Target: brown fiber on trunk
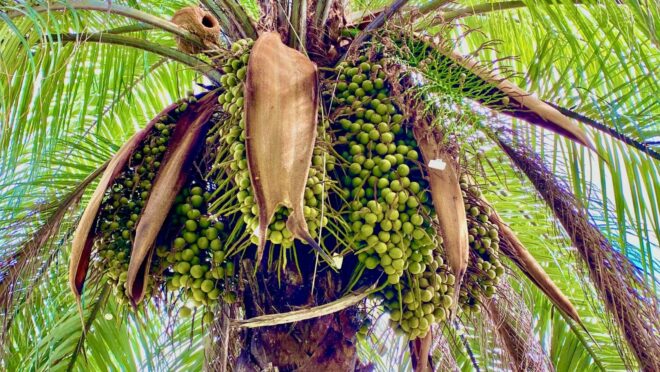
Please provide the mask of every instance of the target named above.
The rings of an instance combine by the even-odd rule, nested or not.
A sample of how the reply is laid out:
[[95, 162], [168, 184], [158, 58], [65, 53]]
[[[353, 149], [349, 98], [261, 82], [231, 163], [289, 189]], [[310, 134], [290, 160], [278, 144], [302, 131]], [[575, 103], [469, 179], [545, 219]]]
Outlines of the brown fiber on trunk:
[[[357, 307], [353, 306], [337, 312], [312, 319], [281, 325], [242, 329], [240, 340], [242, 347], [235, 367], [235, 371], [255, 371], [272, 370], [276, 367], [280, 371], [368, 371], [357, 359], [356, 335], [361, 325]], [[251, 260], [245, 259], [241, 268], [241, 276], [244, 280], [243, 300], [246, 320], [265, 314], [276, 314], [294, 310], [309, 308], [340, 298], [343, 292], [342, 288], [343, 278], [333, 271], [321, 271], [317, 277], [314, 293], [311, 292], [311, 279], [313, 272], [314, 255], [310, 252], [299, 255], [301, 273], [292, 261], [287, 264], [280, 278], [267, 272], [259, 271], [255, 275]]]
[[275, 367], [282, 371], [354, 371], [361, 370], [357, 355], [355, 340], [355, 335], [357, 328], [353, 321], [355, 313], [355, 309], [350, 309], [322, 317], [287, 325], [257, 328], [246, 331], [246, 344], [236, 366], [236, 371], [259, 371]]

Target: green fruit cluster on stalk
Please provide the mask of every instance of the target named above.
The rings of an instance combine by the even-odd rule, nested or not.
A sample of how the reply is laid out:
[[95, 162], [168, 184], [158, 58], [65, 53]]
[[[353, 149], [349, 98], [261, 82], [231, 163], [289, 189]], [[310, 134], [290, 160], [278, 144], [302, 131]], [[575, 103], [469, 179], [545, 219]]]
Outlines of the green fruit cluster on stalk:
[[365, 57], [354, 64], [343, 62], [339, 67], [339, 73], [325, 89], [327, 100], [331, 100], [333, 124], [337, 141], [335, 148], [343, 161], [340, 171], [344, 197], [349, 207], [346, 216], [354, 235], [353, 245], [359, 252], [358, 257], [368, 270], [380, 267], [388, 276], [389, 284], [397, 284], [406, 269], [414, 275], [424, 272], [427, 264], [433, 262], [433, 251], [440, 243], [434, 229], [430, 224], [430, 217], [433, 210], [427, 190], [428, 184], [423, 178], [418, 164], [419, 154], [412, 133], [403, 129], [403, 116], [391, 100], [385, 80], [386, 76], [380, 65], [367, 62]]
[[256, 227], [256, 220], [257, 208], [251, 189], [245, 143], [245, 120], [243, 112], [244, 99], [243, 94], [248, 62], [251, 48], [254, 42], [249, 39], [243, 39], [234, 43], [231, 48], [234, 55], [225, 62], [223, 66], [224, 74], [221, 79], [221, 84], [225, 91], [219, 96], [218, 101], [222, 105], [223, 111], [229, 115], [227, 120], [229, 124], [225, 133], [222, 133], [222, 139], [229, 147], [230, 154], [228, 154], [230, 173], [238, 189], [236, 196], [245, 222], [251, 230]]
[[432, 324], [445, 321], [448, 317], [453, 301], [453, 292], [455, 278], [439, 254], [437, 255], [426, 271], [420, 274], [409, 274], [406, 281], [402, 281], [399, 285], [389, 287], [382, 291], [383, 304], [390, 317], [390, 325], [395, 331], [405, 334], [412, 339], [426, 336]]
[[[232, 296], [229, 283], [234, 281], [234, 263], [227, 259], [226, 243], [227, 237], [225, 225], [222, 221], [208, 216], [207, 212], [208, 202], [211, 194], [204, 189], [201, 184], [196, 182], [183, 189], [177, 197], [167, 224], [167, 230], [177, 230], [176, 237], [172, 240], [170, 247], [165, 246], [157, 248], [157, 255], [167, 262], [169, 268], [166, 272], [167, 282], [166, 287], [168, 291], [177, 292], [192, 307], [206, 306], [210, 308], [223, 298], [228, 298]], [[184, 315], [189, 310], [183, 310]]]
[[[186, 109], [189, 101], [195, 99], [191, 96], [188, 101], [184, 101], [180, 105], [170, 116], [166, 116], [157, 123], [132, 155], [125, 167], [107, 190], [104, 196], [96, 223], [96, 237], [95, 246], [100, 259], [94, 263], [95, 267], [106, 274], [107, 280], [114, 288], [115, 296], [120, 303], [128, 303], [126, 288], [127, 272], [135, 231], [155, 178], [160, 167], [176, 122], [176, 116]], [[152, 261], [152, 267], [158, 267], [160, 263], [158, 259]], [[154, 286], [150, 279], [147, 292], [150, 293]]]
[[444, 320], [451, 302], [453, 278], [442, 259], [442, 240], [433, 226], [434, 210], [428, 191], [428, 185], [420, 169], [418, 146], [411, 131], [404, 127], [404, 117], [391, 96], [386, 74], [381, 64], [368, 62], [365, 56], [354, 62], [341, 62], [336, 75], [329, 78], [324, 90], [324, 97], [331, 107], [330, 116], [337, 141], [335, 148], [341, 157], [343, 197], [349, 204], [345, 216], [354, 234], [352, 245], [358, 253], [358, 260], [369, 270], [383, 270], [388, 286], [377, 296], [382, 298], [386, 309], [391, 313], [392, 325], [414, 338], [425, 336], [432, 323]]
[[479, 307], [482, 297], [491, 298], [495, 295], [498, 282], [504, 272], [504, 268], [499, 258], [499, 229], [497, 225], [491, 223], [488, 218], [489, 211], [485, 210], [481, 206], [470, 203], [467, 193], [469, 191], [471, 195], [481, 196], [481, 192], [477, 186], [469, 186], [467, 177], [462, 177], [460, 183], [464, 197], [469, 236], [470, 254], [470, 263], [460, 290], [459, 301], [462, 310], [467, 313], [479, 312]]
[[[245, 121], [243, 108], [244, 100], [243, 93], [249, 56], [253, 41], [249, 39], [243, 39], [234, 43], [231, 48], [233, 56], [226, 61], [222, 68], [225, 74], [221, 80], [221, 85], [226, 91], [219, 96], [219, 103], [223, 105], [223, 109], [229, 116], [225, 132], [222, 137], [229, 149], [229, 173], [238, 189], [236, 193], [237, 200], [240, 204], [240, 212], [249, 232], [252, 233], [258, 229], [258, 208], [254, 198], [248, 170], [248, 165], [245, 142]], [[333, 170], [335, 165], [335, 158], [319, 146], [315, 146], [314, 153], [305, 191], [304, 210], [304, 216], [307, 222], [310, 234], [315, 239], [318, 235], [319, 227], [328, 225], [328, 218], [322, 215], [321, 211], [324, 200], [328, 195], [327, 187], [329, 183], [326, 178], [327, 172]], [[286, 228], [286, 223], [289, 212], [286, 208], [280, 208], [276, 213], [268, 228], [266, 239], [271, 243], [287, 248], [293, 247], [294, 235]], [[252, 235], [251, 239], [254, 244], [258, 243], [257, 235]], [[325, 130], [321, 125], [319, 131]]]

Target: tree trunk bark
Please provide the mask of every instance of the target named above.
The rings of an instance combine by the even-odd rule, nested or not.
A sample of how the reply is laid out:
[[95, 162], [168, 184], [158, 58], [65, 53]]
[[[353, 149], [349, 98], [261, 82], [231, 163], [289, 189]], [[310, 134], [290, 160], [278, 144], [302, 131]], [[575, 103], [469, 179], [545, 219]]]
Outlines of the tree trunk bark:
[[[271, 370], [286, 371], [371, 371], [371, 366], [361, 366], [357, 354], [357, 333], [361, 325], [358, 306], [353, 306], [335, 313], [316, 318], [288, 324], [245, 329], [241, 333], [242, 349], [233, 370], [238, 371], [267, 371]], [[251, 260], [244, 260], [242, 269], [244, 281], [243, 298], [246, 319], [266, 314], [283, 313], [294, 310], [309, 308], [333, 301], [342, 296], [344, 283], [349, 278], [331, 270], [320, 270], [315, 276], [313, 269], [315, 256], [299, 252], [300, 267], [290, 262], [280, 276], [275, 272], [268, 272], [262, 267], [255, 276]], [[315, 278], [316, 285], [312, 291], [312, 278]]]
[[351, 308], [329, 315], [288, 325], [265, 327], [246, 330], [244, 335], [245, 346], [239, 358], [235, 371], [255, 371], [272, 370], [276, 368], [280, 371], [362, 371], [369, 370], [361, 366], [358, 360], [356, 346], [356, 333], [359, 326], [355, 321], [356, 309]]

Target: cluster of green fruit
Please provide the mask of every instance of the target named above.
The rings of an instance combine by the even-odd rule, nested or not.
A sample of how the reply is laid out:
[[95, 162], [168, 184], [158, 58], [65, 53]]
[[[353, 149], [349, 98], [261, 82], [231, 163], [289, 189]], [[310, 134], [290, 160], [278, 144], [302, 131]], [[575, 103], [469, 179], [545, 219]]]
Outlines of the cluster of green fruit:
[[[228, 259], [225, 244], [227, 236], [223, 222], [208, 216], [207, 212], [208, 202], [211, 194], [199, 184], [192, 183], [181, 191], [177, 196], [167, 224], [170, 233], [176, 231], [176, 237], [172, 240], [171, 247], [157, 247], [157, 255], [167, 262], [170, 268], [166, 272], [168, 290], [174, 292], [180, 292], [182, 298], [192, 307], [206, 306], [211, 307], [218, 302], [219, 298], [229, 302], [235, 295], [227, 288], [234, 278], [234, 263]], [[189, 308], [182, 308], [184, 315], [189, 312]]]
[[227, 59], [223, 66], [224, 74], [221, 79], [221, 84], [225, 91], [219, 96], [218, 101], [222, 105], [223, 111], [229, 115], [224, 124], [226, 125], [225, 132], [220, 135], [229, 148], [229, 162], [230, 174], [238, 188], [237, 198], [244, 221], [251, 230], [255, 230], [257, 222], [254, 217], [257, 213], [257, 207], [252, 194], [247, 162], [245, 143], [245, 119], [243, 113], [243, 106], [244, 100], [243, 93], [248, 61], [253, 41], [249, 39], [243, 39], [234, 43], [231, 48], [233, 56]]
[[[222, 105], [225, 112], [229, 114], [227, 121], [226, 132], [222, 134], [223, 139], [229, 148], [229, 160], [230, 174], [238, 188], [237, 199], [240, 204], [240, 212], [249, 232], [255, 232], [258, 227], [258, 208], [252, 191], [248, 169], [245, 142], [245, 120], [243, 112], [243, 105], [244, 101], [243, 92], [249, 55], [253, 41], [249, 39], [242, 39], [233, 44], [231, 49], [235, 56], [228, 59], [223, 66], [224, 74], [220, 82], [225, 91], [219, 97], [219, 101]], [[321, 211], [324, 198], [328, 197], [327, 186], [327, 171], [334, 169], [335, 158], [318, 146], [314, 150], [313, 162], [308, 175], [304, 204], [304, 216], [308, 224], [310, 235], [315, 239], [318, 235], [319, 226], [327, 226], [328, 218], [322, 215]], [[280, 208], [276, 213], [268, 228], [266, 239], [272, 243], [287, 248], [292, 247], [294, 242], [293, 235], [286, 226], [287, 217], [290, 212], [285, 208]], [[253, 243], [258, 244], [258, 237], [254, 234], [250, 236]]]
[[441, 256], [437, 253], [433, 262], [429, 264], [427, 270], [420, 274], [408, 274], [408, 281], [402, 281], [398, 286], [391, 286], [382, 291], [383, 304], [386, 310], [390, 315], [390, 326], [396, 331], [405, 334], [412, 339], [426, 336], [432, 324], [445, 321], [448, 317], [453, 301], [455, 278]]
[[332, 108], [330, 117], [333, 121], [337, 141], [336, 150], [341, 156], [344, 173], [341, 177], [344, 196], [350, 208], [346, 215], [354, 236], [352, 244], [358, 252], [358, 260], [369, 270], [381, 268], [387, 276], [389, 287], [380, 294], [395, 325], [413, 338], [425, 335], [431, 323], [445, 319], [446, 310], [451, 303], [450, 294], [453, 278], [449, 276], [441, 256], [441, 240], [431, 222], [434, 214], [433, 208], [419, 164], [418, 146], [411, 131], [406, 131], [403, 125], [403, 116], [393, 102], [383, 67], [377, 63], [369, 63], [364, 55], [354, 63], [342, 62], [338, 69], [338, 75], [330, 78], [324, 93]]
[[[95, 242], [95, 246], [101, 259], [95, 262], [95, 267], [106, 274], [108, 282], [113, 286], [116, 298], [121, 303], [128, 303], [126, 292], [127, 271], [136, 227], [138, 223], [160, 165], [165, 153], [176, 122], [175, 117], [186, 109], [188, 103], [184, 100], [173, 113], [157, 122], [130, 158], [127, 164], [105, 193], [96, 223], [97, 238]], [[153, 260], [152, 267], [158, 267], [158, 260]], [[153, 288], [153, 284], [150, 280], [148, 291]]]
[[482, 296], [486, 298], [492, 298], [496, 292], [496, 285], [504, 272], [504, 268], [499, 258], [499, 227], [489, 221], [488, 212], [478, 205], [473, 205], [467, 197], [467, 192], [478, 197], [482, 194], [477, 186], [469, 186], [467, 177], [462, 177], [460, 182], [464, 197], [469, 236], [470, 254], [470, 264], [460, 290], [459, 302], [463, 311], [469, 314], [478, 311]]
[[406, 269], [415, 275], [424, 272], [426, 265], [433, 260], [433, 249], [438, 245], [437, 237], [426, 216], [430, 215], [432, 208], [426, 189], [427, 185], [420, 172], [417, 161], [419, 156], [413, 135], [402, 128], [403, 117], [391, 100], [385, 82], [385, 74], [380, 65], [368, 63], [364, 57], [354, 65], [344, 61], [339, 67], [339, 74], [325, 90], [329, 100], [334, 92], [333, 110], [330, 115], [333, 120], [337, 143], [335, 148], [345, 162], [341, 168], [344, 173], [341, 178], [344, 196], [350, 208], [347, 217], [354, 235], [353, 245], [360, 252], [358, 258], [369, 269], [375, 269], [380, 265], [387, 275], [389, 284], [397, 284]]

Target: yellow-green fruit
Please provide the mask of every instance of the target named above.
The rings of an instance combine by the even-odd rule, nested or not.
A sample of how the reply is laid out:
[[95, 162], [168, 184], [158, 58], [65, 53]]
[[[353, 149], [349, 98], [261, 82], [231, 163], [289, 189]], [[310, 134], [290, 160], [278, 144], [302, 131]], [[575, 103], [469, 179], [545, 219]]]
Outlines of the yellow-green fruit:
[[182, 317], [190, 317], [192, 314], [192, 310], [188, 307], [183, 306], [179, 311], [179, 315]]

